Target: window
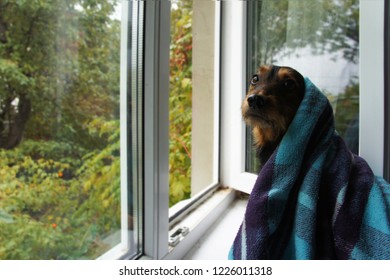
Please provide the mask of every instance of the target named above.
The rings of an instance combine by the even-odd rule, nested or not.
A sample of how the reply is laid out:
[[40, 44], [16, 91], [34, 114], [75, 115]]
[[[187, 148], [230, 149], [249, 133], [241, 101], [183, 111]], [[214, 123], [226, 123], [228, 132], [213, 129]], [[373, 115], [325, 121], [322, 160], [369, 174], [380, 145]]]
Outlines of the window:
[[[219, 69], [219, 9], [220, 3], [212, 1], [159, 1], [145, 1], [145, 30], [144, 71], [147, 75], [144, 85], [144, 114], [145, 118], [144, 133], [145, 144], [144, 151], [145, 205], [151, 205], [155, 207], [145, 207], [144, 218], [144, 241], [144, 251], [146, 256], [156, 259], [165, 258], [174, 246], [168, 244], [170, 232], [176, 224], [204, 198], [217, 189], [218, 183], [219, 93], [218, 73]], [[176, 253], [179, 247], [175, 247]]]
[[169, 163], [170, 207], [182, 200], [192, 198], [209, 187], [218, 183], [218, 163], [219, 103], [218, 72], [217, 58], [218, 53], [216, 41], [216, 28], [220, 25], [216, 23], [216, 3], [212, 1], [171, 0], [171, 24], [170, 64], [169, 115], [170, 126], [169, 131]]
[[[249, 1], [247, 7], [248, 12], [247, 63], [247, 81], [256, 72], [259, 65], [268, 64], [285, 65], [296, 69], [304, 76], [309, 77], [329, 99], [334, 110], [335, 116], [336, 129], [344, 139], [349, 147], [354, 153], [358, 153], [359, 141], [359, 0], [346, 1], [330, 0], [332, 1], [263, 0], [261, 1]], [[247, 150], [246, 171], [258, 173], [258, 161], [252, 146], [251, 130], [247, 128]]]
[[[131, 18], [131, 3], [116, 1], [79, 1], [0, 1], [1, 12], [0, 19], [0, 169], [1, 176], [0, 191], [0, 259], [87, 259], [96, 258], [112, 250], [127, 251], [133, 255], [138, 251], [136, 235], [137, 211], [128, 211], [127, 200], [126, 161], [121, 160], [126, 154], [126, 120], [127, 110], [120, 110], [125, 93], [124, 81], [120, 89], [121, 37], [121, 29], [127, 28], [127, 20], [121, 25], [122, 16]], [[139, 132], [133, 129], [136, 113], [132, 112], [129, 134], [136, 138]], [[130, 183], [129, 197], [137, 196]], [[135, 142], [129, 139], [130, 148]], [[125, 45], [122, 55], [127, 55]], [[134, 172], [129, 166], [129, 175]]]

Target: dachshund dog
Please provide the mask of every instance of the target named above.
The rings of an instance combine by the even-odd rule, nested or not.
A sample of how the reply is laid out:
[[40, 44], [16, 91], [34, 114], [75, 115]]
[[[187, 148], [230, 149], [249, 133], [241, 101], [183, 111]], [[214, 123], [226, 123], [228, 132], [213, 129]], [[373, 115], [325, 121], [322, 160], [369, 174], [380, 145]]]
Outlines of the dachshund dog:
[[247, 95], [242, 103], [242, 115], [246, 124], [252, 128], [252, 133], [257, 156], [260, 161], [260, 168], [266, 162], [280, 142], [295, 114], [303, 98], [305, 90], [305, 85], [303, 76], [298, 72], [290, 67], [270, 66], [261, 66], [256, 74], [252, 77]]

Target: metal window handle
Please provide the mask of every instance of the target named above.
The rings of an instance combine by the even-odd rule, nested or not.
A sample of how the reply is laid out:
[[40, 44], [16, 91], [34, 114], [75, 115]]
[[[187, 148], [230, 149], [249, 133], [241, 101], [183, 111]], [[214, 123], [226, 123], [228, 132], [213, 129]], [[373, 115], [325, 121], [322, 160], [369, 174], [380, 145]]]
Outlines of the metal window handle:
[[174, 233], [169, 236], [169, 245], [173, 247], [177, 245], [179, 242], [181, 237], [182, 237], [186, 236], [189, 232], [189, 228], [187, 227], [180, 227], [182, 228], [178, 228]]

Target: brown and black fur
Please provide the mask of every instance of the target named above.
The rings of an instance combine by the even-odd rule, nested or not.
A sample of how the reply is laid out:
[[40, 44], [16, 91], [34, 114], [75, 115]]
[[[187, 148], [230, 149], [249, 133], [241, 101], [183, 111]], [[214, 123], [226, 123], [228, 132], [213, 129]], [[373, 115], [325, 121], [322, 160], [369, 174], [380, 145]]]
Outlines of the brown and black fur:
[[244, 120], [247, 125], [251, 126], [254, 143], [261, 167], [267, 161], [281, 140], [293, 118], [303, 98], [305, 90], [304, 79], [300, 73], [290, 67], [268, 66], [261, 66], [258, 71], [252, 78], [248, 92], [242, 104], [242, 115]]

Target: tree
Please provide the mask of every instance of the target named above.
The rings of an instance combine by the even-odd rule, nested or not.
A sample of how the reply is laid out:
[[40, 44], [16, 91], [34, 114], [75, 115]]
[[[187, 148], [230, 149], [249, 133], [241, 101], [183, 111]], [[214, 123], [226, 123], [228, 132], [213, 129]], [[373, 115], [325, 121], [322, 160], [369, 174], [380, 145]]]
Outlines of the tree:
[[249, 2], [250, 7], [249, 10], [252, 14], [252, 18], [256, 20], [254, 24], [255, 28], [254, 36], [249, 39], [248, 43], [254, 46], [263, 46], [259, 49], [254, 49], [253, 58], [260, 64], [273, 64], [276, 56], [293, 54], [296, 49], [310, 47], [313, 54], [335, 53], [342, 51], [344, 58], [349, 61], [356, 63], [358, 57], [359, 35], [359, 1], [355, 0], [324, 0], [314, 1], [280, 0], [276, 1], [270, 0]]
[[94, 258], [107, 251], [108, 246], [103, 239], [120, 228], [119, 71], [120, 22], [113, 17], [116, 1], [104, 0], [0, 0], [0, 175], [0, 259], [67, 259]]
[[119, 72], [115, 69], [119, 62], [119, 22], [110, 18], [115, 6], [115, 1], [95, 0], [73, 0], [69, 1], [51, 0], [47, 1], [33, 0], [0, 0], [1, 13], [0, 18], [0, 135], [0, 147], [8, 149], [16, 147], [23, 136], [32, 139], [46, 139], [74, 141], [81, 145], [90, 147], [94, 145], [99, 146], [99, 142], [89, 137], [85, 130], [85, 124], [97, 116], [109, 119], [118, 116], [118, 109], [119, 92], [118, 88]]

